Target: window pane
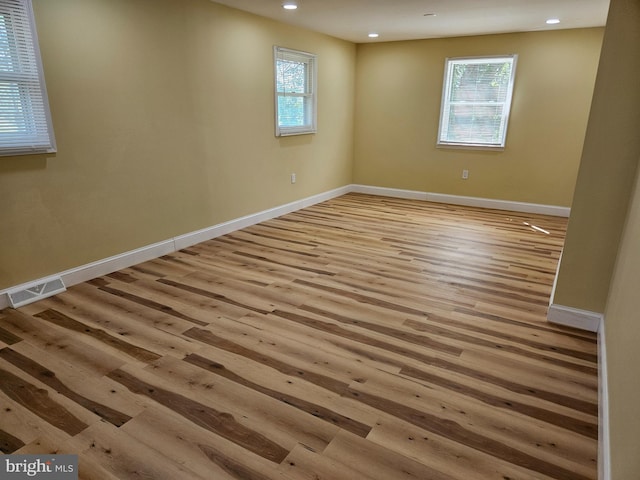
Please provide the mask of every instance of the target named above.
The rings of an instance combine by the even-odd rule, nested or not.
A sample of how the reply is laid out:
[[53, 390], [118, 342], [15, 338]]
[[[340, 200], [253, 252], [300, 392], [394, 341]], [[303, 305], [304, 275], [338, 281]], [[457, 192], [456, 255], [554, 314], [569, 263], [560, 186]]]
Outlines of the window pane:
[[285, 127], [296, 127], [305, 125], [304, 97], [278, 96], [278, 121], [280, 126]]
[[507, 96], [511, 73], [511, 67], [510, 63], [503, 63], [501, 64], [491, 63], [485, 64], [458, 64], [454, 66], [452, 87], [451, 90], [451, 101], [494, 102], [504, 102]]
[[27, 114], [25, 115], [24, 103], [20, 93], [20, 86], [16, 83], [4, 82], [0, 82], [0, 134], [5, 133], [22, 133], [26, 134], [29, 130], [33, 131], [34, 127], [28, 128], [29, 123]]
[[8, 19], [5, 14], [0, 14], [0, 71], [5, 72], [10, 72], [14, 70], [13, 60], [12, 59], [16, 53], [11, 51], [11, 44], [9, 41], [9, 36], [7, 26]]
[[278, 92], [297, 93], [308, 93], [307, 79], [307, 66], [305, 63], [279, 60], [277, 63], [277, 86]]
[[449, 116], [447, 140], [453, 142], [499, 144], [502, 136], [502, 105], [497, 105], [493, 106], [463, 105], [451, 105]]
[[275, 96], [275, 107], [276, 111], [275, 126], [275, 136], [297, 135], [316, 132], [316, 94], [317, 62], [314, 54], [274, 46]]
[[9, 0], [0, 2], [0, 155], [13, 155], [50, 152], [55, 152], [55, 141], [52, 130], [44, 80], [41, 69], [35, 28], [30, 0]]
[[438, 143], [444, 145], [504, 147], [513, 86], [516, 55], [507, 57], [493, 57], [458, 59], [447, 59], [446, 63]]

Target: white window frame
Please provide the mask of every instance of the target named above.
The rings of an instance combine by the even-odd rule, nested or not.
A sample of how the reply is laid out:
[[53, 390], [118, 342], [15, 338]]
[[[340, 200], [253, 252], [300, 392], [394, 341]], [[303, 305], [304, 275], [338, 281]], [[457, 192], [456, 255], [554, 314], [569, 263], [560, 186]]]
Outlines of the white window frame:
[[56, 146], [39, 48], [35, 22], [31, 0], [0, 0], [0, 156], [49, 153], [56, 152]]
[[[517, 55], [513, 55], [446, 58], [445, 65], [443, 88], [437, 146], [442, 147], [488, 149], [504, 149], [506, 144], [507, 130], [512, 100], [517, 59]], [[453, 81], [453, 72], [456, 65], [465, 64], [502, 64], [506, 62], [511, 63], [511, 73], [504, 101], [483, 102], [479, 101], [461, 101], [455, 102], [451, 100]], [[449, 123], [452, 105], [457, 105], [502, 106], [501, 122], [498, 133], [500, 138], [496, 141], [488, 142], [479, 141], [476, 137], [465, 140], [452, 140], [449, 136]]]
[[[317, 133], [317, 55], [311, 53], [274, 46], [274, 61], [275, 83], [274, 87], [275, 95], [275, 133], [276, 137], [285, 136]], [[291, 62], [305, 64], [306, 75], [305, 80], [305, 92], [290, 92], [278, 88], [279, 83], [279, 66], [280, 62]], [[302, 98], [304, 106], [304, 119], [302, 125], [290, 126], [282, 124], [280, 120], [280, 98], [293, 97]]]

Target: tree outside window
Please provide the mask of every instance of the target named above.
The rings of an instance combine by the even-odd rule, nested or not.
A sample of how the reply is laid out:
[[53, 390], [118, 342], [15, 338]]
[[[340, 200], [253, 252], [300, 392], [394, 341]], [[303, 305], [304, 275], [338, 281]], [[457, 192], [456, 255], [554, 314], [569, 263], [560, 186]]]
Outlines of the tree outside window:
[[316, 85], [317, 69], [316, 56], [309, 53], [286, 49], [279, 47], [274, 47], [275, 68], [276, 126], [276, 136], [293, 135], [311, 133], [316, 133]]

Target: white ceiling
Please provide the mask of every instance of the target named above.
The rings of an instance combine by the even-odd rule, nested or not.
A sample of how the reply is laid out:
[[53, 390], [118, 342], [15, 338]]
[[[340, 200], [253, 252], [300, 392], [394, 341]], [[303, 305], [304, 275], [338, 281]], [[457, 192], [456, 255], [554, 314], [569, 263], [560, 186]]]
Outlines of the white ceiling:
[[[283, 0], [212, 0], [218, 3], [266, 17], [357, 43], [418, 39], [500, 33], [604, 26], [610, 0], [297, 0], [299, 8], [293, 11], [287, 11], [282, 8]], [[549, 26], [544, 22], [550, 18], [561, 19], [561, 24]], [[367, 35], [371, 32], [379, 33], [379, 39], [370, 39]]]

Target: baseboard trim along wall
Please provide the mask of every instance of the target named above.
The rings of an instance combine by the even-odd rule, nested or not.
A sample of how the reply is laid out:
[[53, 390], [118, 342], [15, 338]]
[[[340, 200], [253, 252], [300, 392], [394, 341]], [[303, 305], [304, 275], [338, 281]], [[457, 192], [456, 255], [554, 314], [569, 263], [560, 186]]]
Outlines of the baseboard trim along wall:
[[346, 186], [326, 192], [263, 211], [210, 227], [183, 235], [174, 238], [175, 246], [176, 251], [219, 236], [274, 218], [290, 213], [315, 204], [323, 202], [350, 192], [351, 190], [350, 186]]
[[[61, 278], [66, 288], [143, 262], [144, 262], [214, 238], [318, 203], [343, 195], [352, 191], [349, 185], [326, 192], [216, 225], [116, 255], [52, 275], [48, 275], [47, 278], [56, 277]], [[45, 279], [38, 279], [0, 291], [0, 309], [10, 306], [8, 294], [28, 287], [36, 283], [40, 283]]]
[[602, 325], [603, 319], [603, 314], [595, 312], [583, 310], [554, 303], [557, 281], [563, 252], [562, 251], [559, 259], [550, 297], [550, 302], [547, 314], [547, 320], [552, 323], [592, 332], [598, 332]]
[[582, 310], [552, 303], [549, 307], [547, 315], [547, 320], [552, 323], [575, 328], [592, 332], [598, 332], [603, 319], [603, 315], [599, 313]]
[[611, 480], [611, 466], [609, 432], [608, 378], [607, 363], [606, 340], [605, 335], [604, 320], [603, 320], [598, 331], [598, 391], [599, 395], [598, 402], [599, 408], [598, 423], [599, 427], [598, 442], [598, 480]]
[[[452, 204], [557, 216], [568, 216], [571, 209], [564, 207], [451, 195], [381, 187], [352, 184], [286, 204], [182, 235], [61, 272], [46, 277], [60, 277], [67, 287], [141, 263], [225, 234], [307, 207], [351, 192]], [[0, 309], [10, 306], [8, 294], [42, 281], [42, 279], [35, 279], [24, 284], [14, 286], [0, 291]]]
[[570, 213], [570, 208], [558, 206], [511, 201], [485, 198], [453, 195], [408, 190], [362, 185], [351, 185], [351, 191], [354, 192], [393, 197], [400, 198], [415, 199], [433, 202], [502, 210], [536, 214], [540, 214], [564, 217], [568, 217]]
[[597, 332], [598, 336], [597, 342], [598, 348], [598, 426], [599, 430], [598, 439], [598, 480], [611, 480], [610, 465], [609, 420], [607, 358], [604, 319], [603, 314], [574, 308], [551, 303], [546, 317], [549, 322], [592, 332]]
[[[598, 333], [597, 343], [598, 347], [598, 474], [598, 480], [611, 480], [610, 461], [608, 389], [607, 360], [604, 320], [604, 314], [582, 310], [553, 303], [558, 273], [556, 272], [547, 318], [548, 322]], [[560, 261], [558, 261], [558, 270], [560, 265]]]

